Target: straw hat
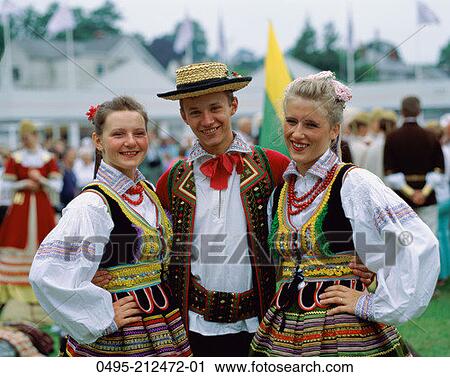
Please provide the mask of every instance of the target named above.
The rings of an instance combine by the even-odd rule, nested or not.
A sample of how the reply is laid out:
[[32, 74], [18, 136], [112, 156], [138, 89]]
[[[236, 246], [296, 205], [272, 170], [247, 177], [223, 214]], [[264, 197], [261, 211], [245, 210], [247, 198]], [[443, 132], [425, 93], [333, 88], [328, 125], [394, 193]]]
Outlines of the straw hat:
[[164, 93], [157, 94], [158, 97], [170, 100], [179, 100], [185, 98], [190, 98], [212, 93], [227, 91], [237, 91], [247, 86], [252, 79], [251, 77], [243, 77], [235, 73], [230, 74], [226, 65], [222, 63], [214, 62], [204, 62], [181, 67], [176, 70], [176, 90]]

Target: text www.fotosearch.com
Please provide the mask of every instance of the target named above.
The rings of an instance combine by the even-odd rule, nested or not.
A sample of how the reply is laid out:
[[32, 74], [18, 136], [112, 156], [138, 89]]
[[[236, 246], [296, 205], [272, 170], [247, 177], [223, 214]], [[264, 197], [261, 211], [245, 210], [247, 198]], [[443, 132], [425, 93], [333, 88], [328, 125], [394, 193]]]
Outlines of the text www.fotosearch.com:
[[337, 363], [321, 364], [317, 362], [303, 363], [275, 363], [263, 362], [263, 363], [252, 361], [250, 364], [246, 363], [215, 363], [215, 371], [219, 373], [287, 373], [291, 372], [306, 373], [354, 373], [353, 363]]

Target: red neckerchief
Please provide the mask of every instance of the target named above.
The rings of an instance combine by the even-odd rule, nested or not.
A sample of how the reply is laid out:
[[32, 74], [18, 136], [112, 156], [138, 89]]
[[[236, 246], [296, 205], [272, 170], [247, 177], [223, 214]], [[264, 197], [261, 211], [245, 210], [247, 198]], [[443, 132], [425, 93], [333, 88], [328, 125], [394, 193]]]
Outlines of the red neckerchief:
[[236, 168], [236, 172], [240, 175], [243, 171], [243, 164], [242, 155], [239, 153], [224, 153], [226, 154], [221, 154], [203, 163], [200, 167], [200, 171], [206, 176], [210, 178], [210, 187], [216, 190], [222, 190], [227, 189], [228, 185], [228, 178], [232, 173], [234, 165]]

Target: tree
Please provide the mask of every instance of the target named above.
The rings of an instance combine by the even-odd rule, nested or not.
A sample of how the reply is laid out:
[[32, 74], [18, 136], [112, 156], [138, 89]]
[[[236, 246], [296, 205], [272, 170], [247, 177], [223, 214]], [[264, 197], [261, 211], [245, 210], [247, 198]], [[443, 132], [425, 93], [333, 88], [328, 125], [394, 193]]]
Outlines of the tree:
[[316, 63], [316, 66], [322, 70], [329, 70], [333, 72], [338, 76], [340, 75], [340, 62], [341, 50], [336, 47], [336, 45], [339, 39], [339, 35], [337, 32], [333, 23], [329, 22], [324, 26], [323, 49], [319, 51], [317, 51], [315, 59]]
[[440, 54], [438, 65], [438, 67], [444, 70], [448, 73], [450, 74], [450, 41], [449, 41], [446, 46], [445, 46], [441, 49]]
[[304, 62], [315, 66], [317, 58], [317, 38], [315, 29], [312, 26], [308, 18], [302, 31], [300, 36], [296, 42], [294, 46], [290, 51], [290, 54], [294, 57]]
[[164, 68], [167, 68], [169, 63], [174, 60], [178, 60], [181, 56], [175, 53], [173, 48], [174, 44], [174, 34], [168, 34], [160, 37], [155, 38], [150, 44], [146, 44], [147, 49]]
[[327, 51], [333, 51], [337, 50], [337, 49], [336, 45], [339, 39], [339, 35], [336, 30], [333, 22], [328, 22], [324, 27], [324, 50]]
[[[204, 61], [207, 56], [207, 49], [208, 45], [206, 37], [205, 32], [201, 24], [194, 20], [192, 20], [193, 27], [192, 56], [194, 62]], [[175, 41], [175, 38], [182, 24], [182, 21], [178, 22], [173, 33], [173, 41]], [[184, 56], [184, 54], [181, 55]]]
[[253, 52], [247, 49], [241, 48], [235, 54], [231, 60], [231, 63], [229, 64], [231, 71], [235, 71], [241, 75], [244, 76], [248, 75], [255, 70], [260, 67], [263, 63], [263, 58], [257, 58]]
[[[116, 25], [121, 17], [113, 2], [107, 0], [104, 4], [88, 13], [81, 8], [73, 8], [76, 25], [73, 32], [75, 40], [86, 40], [101, 35], [120, 35], [121, 31]], [[17, 15], [10, 15], [10, 28], [11, 38], [37, 38], [41, 36], [47, 36], [47, 25], [51, 18], [58, 8], [58, 3], [54, 2], [42, 13], [38, 12], [33, 6], [29, 6]], [[3, 53], [3, 25], [0, 26], [0, 57]], [[65, 33], [62, 32], [51, 38], [61, 39], [65, 39]]]
[[[187, 51], [177, 54], [174, 50], [174, 45], [177, 34], [182, 23], [182, 21], [177, 23], [172, 33], [163, 35], [154, 39], [151, 43], [146, 45], [147, 50], [155, 57], [164, 68], [167, 68], [170, 62], [174, 60], [181, 62]], [[192, 57], [194, 62], [203, 61], [207, 58], [207, 45], [208, 47], [206, 36], [203, 27], [194, 19], [193, 26]]]
[[[78, 7], [73, 9], [76, 25], [73, 31], [74, 40], [86, 40], [105, 35], [118, 35], [122, 34], [121, 30], [116, 26], [117, 22], [121, 20], [122, 17], [111, 0], [107, 0], [104, 4], [88, 13], [83, 9]], [[65, 39], [65, 32], [60, 32], [56, 37], [56, 39]]]

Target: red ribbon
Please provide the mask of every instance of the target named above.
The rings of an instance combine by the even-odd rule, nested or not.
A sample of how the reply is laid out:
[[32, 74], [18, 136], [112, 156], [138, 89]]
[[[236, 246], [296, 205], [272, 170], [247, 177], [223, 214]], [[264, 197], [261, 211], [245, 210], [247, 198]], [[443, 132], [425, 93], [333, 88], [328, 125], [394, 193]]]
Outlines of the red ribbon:
[[243, 171], [243, 162], [241, 154], [237, 153], [227, 153], [225, 154], [221, 154], [214, 158], [208, 160], [201, 165], [200, 170], [204, 175], [210, 178], [210, 187], [216, 190], [222, 190], [227, 189], [228, 185], [228, 177], [232, 174], [234, 165], [236, 168], [236, 172], [240, 175]]

